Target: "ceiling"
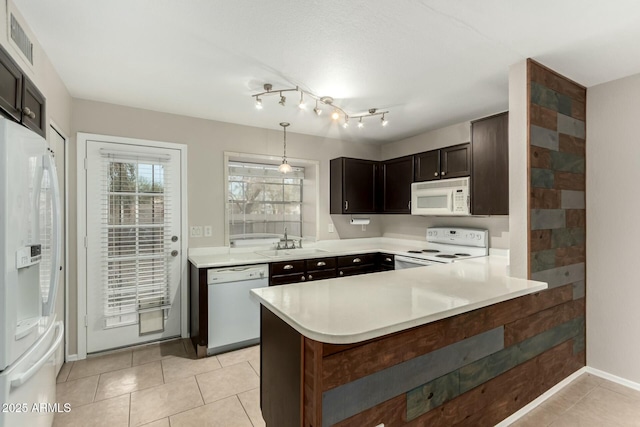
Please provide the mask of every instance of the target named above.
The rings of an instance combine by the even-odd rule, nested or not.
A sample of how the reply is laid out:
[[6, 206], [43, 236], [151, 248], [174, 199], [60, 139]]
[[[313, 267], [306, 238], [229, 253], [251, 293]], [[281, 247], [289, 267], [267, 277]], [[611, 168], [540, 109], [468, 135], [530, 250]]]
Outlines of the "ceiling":
[[[508, 109], [508, 66], [529, 56], [587, 87], [640, 72], [640, 3], [636, 0], [597, 1], [589, 0], [413, 0], [393, 1], [371, 0], [224, 0], [66, 0], [52, 1], [14, 0], [73, 97], [278, 130], [280, 121], [291, 121], [290, 132], [377, 143], [399, 140], [436, 128]], [[271, 83], [275, 89], [298, 87], [320, 96], [333, 96], [335, 103], [351, 115], [362, 114], [372, 107], [388, 111], [389, 126], [380, 127], [380, 117], [365, 119], [365, 128], [344, 128], [324, 115], [319, 117], [297, 108], [298, 97], [291, 92], [284, 107], [278, 105], [279, 96], [264, 97], [264, 110], [255, 109], [252, 94], [263, 91], [263, 83]]]

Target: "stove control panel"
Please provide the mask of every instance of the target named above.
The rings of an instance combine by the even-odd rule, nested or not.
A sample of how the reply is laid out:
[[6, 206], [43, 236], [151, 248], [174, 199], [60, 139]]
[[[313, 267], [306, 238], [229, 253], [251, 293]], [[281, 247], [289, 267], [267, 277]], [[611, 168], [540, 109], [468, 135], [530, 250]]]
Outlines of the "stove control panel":
[[427, 229], [426, 237], [428, 242], [450, 244], [467, 246], [488, 247], [488, 231], [480, 229], [459, 228], [447, 227], [435, 227]]

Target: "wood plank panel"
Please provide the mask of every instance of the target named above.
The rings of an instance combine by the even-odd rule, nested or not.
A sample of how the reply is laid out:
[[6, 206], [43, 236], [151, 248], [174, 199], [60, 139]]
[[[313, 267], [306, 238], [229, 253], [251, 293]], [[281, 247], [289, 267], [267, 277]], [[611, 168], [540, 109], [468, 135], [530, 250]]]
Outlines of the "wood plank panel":
[[555, 131], [557, 128], [557, 112], [541, 106], [534, 104], [530, 104], [530, 114], [531, 124]]
[[303, 375], [304, 383], [302, 392], [303, 394], [303, 426], [308, 427], [321, 426], [322, 418], [322, 388], [320, 383], [321, 379], [322, 363], [322, 344], [308, 338], [304, 337], [304, 345]]
[[467, 338], [527, 316], [547, 308], [573, 300], [573, 287], [568, 285], [518, 298], [412, 329], [380, 339], [371, 341], [324, 358], [322, 383], [324, 391], [369, 375], [375, 372], [427, 353]]
[[525, 340], [572, 319], [579, 316], [583, 316], [585, 311], [585, 299], [575, 300], [544, 310], [522, 319], [510, 323], [505, 326], [505, 333], [504, 337], [505, 343], [505, 348]]

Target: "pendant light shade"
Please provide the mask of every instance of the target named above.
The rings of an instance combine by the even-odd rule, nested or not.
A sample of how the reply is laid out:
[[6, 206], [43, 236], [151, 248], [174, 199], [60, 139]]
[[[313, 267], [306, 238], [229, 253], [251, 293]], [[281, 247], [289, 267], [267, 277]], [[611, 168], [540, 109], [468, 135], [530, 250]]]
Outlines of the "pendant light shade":
[[287, 122], [281, 122], [280, 124], [283, 128], [284, 134], [283, 153], [282, 162], [279, 166], [278, 168], [279, 172], [285, 174], [292, 171], [292, 167], [288, 164], [286, 154], [286, 128], [291, 124]]

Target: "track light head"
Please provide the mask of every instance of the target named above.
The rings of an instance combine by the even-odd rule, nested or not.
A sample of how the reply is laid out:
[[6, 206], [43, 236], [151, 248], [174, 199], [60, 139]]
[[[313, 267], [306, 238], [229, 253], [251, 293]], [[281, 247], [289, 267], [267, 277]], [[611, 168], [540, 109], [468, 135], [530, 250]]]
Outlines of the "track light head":
[[345, 119], [343, 125], [342, 125], [345, 129], [349, 127], [349, 117], [345, 115]]
[[318, 116], [320, 116], [322, 113], [322, 109], [318, 107], [318, 100], [316, 100], [316, 105], [313, 111]]
[[361, 116], [357, 126], [358, 128], [362, 128], [364, 127], [364, 123], [362, 122], [362, 118]]
[[337, 120], [339, 117], [340, 116], [338, 110], [336, 109], [334, 109], [331, 115], [331, 117], [333, 120]]
[[306, 108], [306, 103], [304, 101], [303, 95], [304, 95], [302, 91], [300, 94], [300, 101], [298, 105], [299, 108], [303, 110], [307, 109]]
[[255, 105], [256, 109], [261, 109], [263, 108], [262, 101], [263, 100], [258, 97], [256, 97]]
[[280, 100], [279, 103], [281, 106], [285, 106], [286, 98], [286, 97], [281, 94], [280, 96]]
[[388, 125], [388, 120], [385, 119], [385, 115], [384, 112], [381, 118], [381, 124], [384, 128], [385, 127]]

